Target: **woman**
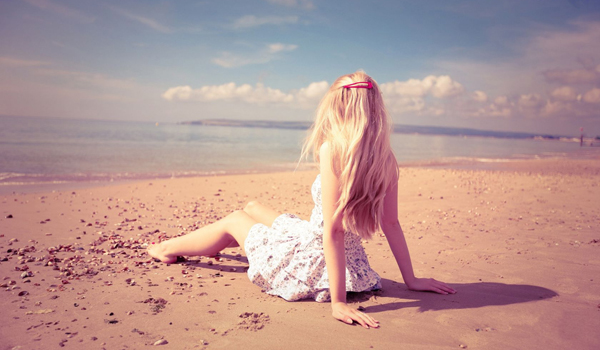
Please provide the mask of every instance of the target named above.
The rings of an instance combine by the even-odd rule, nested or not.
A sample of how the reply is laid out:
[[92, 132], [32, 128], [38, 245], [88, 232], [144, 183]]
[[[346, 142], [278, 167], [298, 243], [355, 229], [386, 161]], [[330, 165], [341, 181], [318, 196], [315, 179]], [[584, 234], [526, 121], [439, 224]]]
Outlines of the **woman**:
[[252, 281], [270, 294], [280, 296], [289, 301], [312, 298], [318, 301], [331, 301], [333, 318], [350, 324], [356, 322], [367, 328], [379, 326], [378, 321], [346, 304], [346, 291], [357, 292], [380, 289], [380, 277], [371, 269], [360, 239], [370, 239], [380, 228], [385, 235], [407, 286], [411, 290], [436, 292], [442, 294], [455, 293], [455, 289], [435, 279], [415, 278], [407, 245], [397, 217], [398, 177], [398, 165], [391, 149], [389, 138], [391, 126], [377, 83], [362, 71], [337, 78], [321, 101], [316, 118], [302, 151], [302, 159], [310, 153], [319, 164], [320, 173], [313, 184], [312, 193], [315, 204], [310, 221], [303, 220], [292, 214], [281, 214], [256, 202], [250, 202], [243, 210], [235, 211], [219, 221], [184, 236], [172, 239], [150, 247], [148, 254], [164, 262], [174, 262], [179, 255], [211, 256], [230, 246], [241, 246], [246, 252], [249, 263], [248, 275]]

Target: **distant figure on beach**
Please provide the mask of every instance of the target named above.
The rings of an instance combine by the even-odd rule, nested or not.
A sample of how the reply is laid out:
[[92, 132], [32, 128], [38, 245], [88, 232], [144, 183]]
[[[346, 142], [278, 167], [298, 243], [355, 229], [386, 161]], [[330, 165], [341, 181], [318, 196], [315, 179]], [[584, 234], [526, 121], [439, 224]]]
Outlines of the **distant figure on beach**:
[[410, 290], [452, 294], [456, 291], [446, 284], [431, 278], [417, 278], [414, 274], [408, 248], [398, 218], [398, 166], [389, 141], [391, 126], [377, 82], [361, 71], [338, 78], [330, 88], [318, 107], [316, 118], [303, 147], [301, 158], [306, 159], [310, 153], [319, 164], [320, 173], [312, 184], [312, 196], [315, 204], [309, 221], [303, 220], [293, 214], [282, 214], [257, 202], [249, 202], [243, 210], [236, 211], [218, 221], [186, 235], [151, 245], [148, 250], [151, 256], [166, 263], [176, 262], [178, 256], [212, 256], [225, 248], [239, 245], [246, 253], [249, 264], [248, 275], [251, 281], [268, 293], [292, 301], [310, 298], [320, 302], [331, 301], [332, 317], [349, 324], [356, 322], [366, 328], [378, 327], [380, 323], [372, 317], [346, 304], [346, 293], [381, 289], [380, 277], [369, 265], [361, 240], [371, 238], [380, 228], [386, 238], [407, 286]]

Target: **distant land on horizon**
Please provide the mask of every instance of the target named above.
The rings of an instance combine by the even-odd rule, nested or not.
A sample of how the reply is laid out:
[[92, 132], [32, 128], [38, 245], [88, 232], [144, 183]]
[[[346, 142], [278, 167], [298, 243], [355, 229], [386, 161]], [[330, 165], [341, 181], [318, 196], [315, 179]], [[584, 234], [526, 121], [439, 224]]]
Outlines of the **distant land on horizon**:
[[[536, 138], [540, 139], [555, 140], [574, 141], [573, 137], [544, 134], [536, 134], [520, 132], [496, 131], [485, 130], [466, 128], [440, 127], [432, 126], [420, 126], [414, 125], [394, 124], [393, 133], [412, 134], [437, 135], [456, 136], [472, 136], [519, 139], [532, 139]], [[313, 122], [295, 121], [277, 121], [255, 120], [212, 119], [204, 119], [206, 120], [187, 121], [181, 122], [178, 124], [191, 125], [222, 126], [233, 127], [275, 128], [278, 129], [309, 129]]]

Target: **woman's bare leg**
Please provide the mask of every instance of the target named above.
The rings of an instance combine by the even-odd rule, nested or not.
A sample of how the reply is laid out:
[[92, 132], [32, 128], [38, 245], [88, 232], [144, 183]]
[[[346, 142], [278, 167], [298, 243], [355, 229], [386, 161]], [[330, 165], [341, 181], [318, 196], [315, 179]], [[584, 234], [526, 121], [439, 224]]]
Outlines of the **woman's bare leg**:
[[264, 205], [257, 201], [250, 201], [243, 210], [251, 216], [255, 221], [263, 224], [269, 227], [271, 227], [274, 221], [277, 217], [282, 214]]
[[201, 228], [186, 235], [168, 240], [160, 243], [151, 245], [148, 249], [149, 255], [166, 263], [175, 262], [178, 256], [207, 256], [214, 255], [235, 242], [242, 247], [250, 229], [257, 221], [244, 211], [235, 211], [224, 218], [216, 222]]
[[[280, 214], [271, 208], [264, 205], [257, 201], [251, 201], [244, 207], [243, 211], [247, 213], [252, 219], [258, 223], [261, 223], [269, 227], [271, 227], [274, 221]], [[227, 247], [237, 247], [239, 246], [237, 241], [233, 240]]]

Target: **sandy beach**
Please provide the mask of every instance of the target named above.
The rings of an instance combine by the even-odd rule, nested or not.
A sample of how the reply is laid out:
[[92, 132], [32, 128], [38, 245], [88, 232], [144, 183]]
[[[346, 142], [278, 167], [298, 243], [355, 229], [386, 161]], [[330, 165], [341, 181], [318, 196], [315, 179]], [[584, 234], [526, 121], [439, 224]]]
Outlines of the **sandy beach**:
[[0, 304], [0, 349], [135, 349], [157, 346], [167, 349], [400, 349], [599, 349], [600, 338], [600, 159], [576, 160], [556, 159], [502, 163], [499, 170], [458, 170], [434, 168], [400, 168], [399, 218], [406, 236], [417, 276], [443, 280], [459, 291], [454, 295], [412, 292], [406, 289], [384, 237], [379, 235], [364, 244], [373, 268], [382, 276], [383, 290], [348, 296], [351, 303], [380, 320], [381, 328], [367, 330], [335, 321], [330, 314], [330, 305], [313, 302], [290, 302], [262, 293], [246, 276], [247, 261], [239, 248], [228, 249], [215, 258], [193, 258], [170, 265], [154, 262], [145, 252], [146, 243], [190, 232], [256, 200], [284, 212], [291, 212], [308, 219], [313, 205], [309, 189], [317, 171], [170, 179], [42, 193], [10, 194], [0, 196]]

